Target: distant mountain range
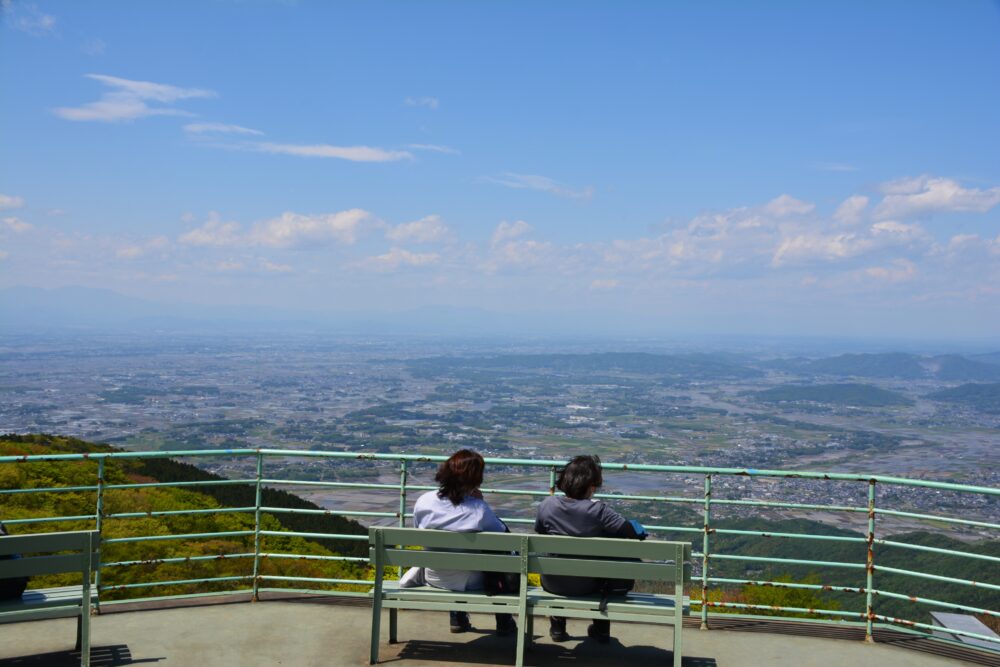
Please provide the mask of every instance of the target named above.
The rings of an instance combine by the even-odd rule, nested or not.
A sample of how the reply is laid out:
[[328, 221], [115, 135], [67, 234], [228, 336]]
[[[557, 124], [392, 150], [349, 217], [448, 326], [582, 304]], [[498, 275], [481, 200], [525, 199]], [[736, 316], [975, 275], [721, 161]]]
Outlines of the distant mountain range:
[[877, 379], [933, 379], [948, 381], [1000, 382], [1000, 353], [977, 356], [973, 358], [956, 355], [923, 356], [906, 353], [884, 353], [880, 354], [847, 354], [819, 359], [803, 359], [777, 360], [765, 364], [770, 368], [803, 375]]

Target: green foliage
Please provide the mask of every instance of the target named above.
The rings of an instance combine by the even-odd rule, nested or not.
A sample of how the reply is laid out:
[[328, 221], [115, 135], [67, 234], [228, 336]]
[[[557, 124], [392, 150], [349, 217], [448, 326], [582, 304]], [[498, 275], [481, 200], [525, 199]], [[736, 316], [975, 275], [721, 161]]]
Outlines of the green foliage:
[[[102, 563], [145, 561], [139, 564], [107, 567], [102, 570], [102, 599], [109, 600], [250, 588], [254, 560], [240, 555], [254, 552], [253, 534], [242, 536], [222, 536], [103, 544]], [[104, 515], [185, 510], [211, 510], [254, 505], [254, 492], [251, 487], [199, 487], [198, 491], [182, 488], [107, 489], [104, 498]], [[105, 519], [102, 529], [104, 539], [254, 531], [254, 514], [233, 512]], [[0, 489], [94, 486], [98, 477], [96, 461], [31, 462], [0, 465]], [[0, 515], [4, 520], [94, 515], [98, 493], [89, 491], [0, 495]], [[151, 461], [106, 459], [104, 480], [108, 485], [220, 478], [178, 462], [149, 466]], [[365, 565], [341, 561], [265, 558], [261, 564], [261, 575], [339, 579], [365, 579]], [[112, 452], [113, 448], [69, 438], [33, 435], [0, 437], [0, 455], [28, 455], [62, 453]], [[366, 532], [359, 524], [339, 517], [262, 514], [261, 530], [360, 534]], [[339, 555], [333, 548], [342, 546], [355, 555], [365, 543], [338, 540], [316, 541], [290, 536], [264, 536], [261, 543], [261, 552], [319, 556]], [[94, 519], [11, 525], [12, 532], [23, 533], [95, 529]], [[271, 506], [313, 508], [318, 507], [286, 492], [269, 490], [263, 501]], [[114, 588], [129, 584], [209, 578], [242, 576], [244, 580], [135, 588]], [[69, 584], [65, 577], [51, 576], [32, 579], [32, 588]], [[346, 588], [342, 585], [307, 583], [310, 588]], [[166, 563], [162, 560], [204, 557], [209, 559]], [[280, 587], [295, 585], [287, 582], [265, 584]]]
[[869, 407], [883, 407], [899, 405], [911, 405], [912, 401], [900, 394], [869, 385], [853, 383], [838, 384], [797, 385], [787, 384], [756, 393], [756, 399], [765, 402], [812, 402], [846, 406]]
[[935, 392], [926, 396], [932, 400], [956, 404], [975, 409], [983, 412], [1000, 413], [1000, 382], [990, 384], [964, 384], [956, 387]]

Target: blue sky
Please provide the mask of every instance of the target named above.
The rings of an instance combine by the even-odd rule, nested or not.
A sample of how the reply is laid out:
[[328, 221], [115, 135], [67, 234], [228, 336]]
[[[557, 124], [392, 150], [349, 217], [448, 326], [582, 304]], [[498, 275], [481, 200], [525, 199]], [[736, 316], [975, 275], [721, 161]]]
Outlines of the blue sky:
[[261, 305], [323, 312], [400, 311], [422, 306], [474, 306], [527, 318], [533, 313], [586, 312], [664, 331], [983, 337], [1000, 336], [1000, 5], [992, 2], [768, 3], [597, 3], [59, 2], [3, 0], [0, 44], [0, 286], [93, 286], [169, 303]]

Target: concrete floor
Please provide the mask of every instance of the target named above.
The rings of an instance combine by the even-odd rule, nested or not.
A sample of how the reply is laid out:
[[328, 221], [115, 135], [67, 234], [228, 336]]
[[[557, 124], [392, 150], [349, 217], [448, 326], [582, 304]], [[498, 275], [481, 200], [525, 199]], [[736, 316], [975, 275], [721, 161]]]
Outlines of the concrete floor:
[[[368, 665], [369, 607], [297, 600], [234, 603], [132, 611], [110, 608], [92, 621], [93, 667], [148, 664], [163, 667], [275, 666], [332, 667]], [[856, 667], [874, 665], [881, 667], [926, 667], [992, 663], [979, 658], [972, 662], [917, 651], [890, 644], [868, 644], [855, 640], [718, 629], [707, 631], [684, 628], [684, 667], [728, 667], [765, 665], [779, 667]], [[399, 644], [390, 646], [383, 635], [380, 660], [399, 667], [435, 665], [513, 665], [514, 639], [490, 634], [493, 618], [473, 615], [473, 623], [481, 630], [455, 636], [448, 632], [447, 618], [443, 613], [400, 612]], [[526, 665], [587, 667], [625, 664], [670, 665], [669, 627], [617, 624], [611, 633], [617, 638], [604, 647], [585, 638], [586, 621], [570, 621], [571, 642], [555, 645], [544, 633], [526, 655]], [[0, 625], [0, 667], [56, 667], [79, 664], [79, 656], [71, 651], [75, 635], [75, 621], [69, 619]], [[547, 631], [545, 619], [536, 619], [536, 631]]]

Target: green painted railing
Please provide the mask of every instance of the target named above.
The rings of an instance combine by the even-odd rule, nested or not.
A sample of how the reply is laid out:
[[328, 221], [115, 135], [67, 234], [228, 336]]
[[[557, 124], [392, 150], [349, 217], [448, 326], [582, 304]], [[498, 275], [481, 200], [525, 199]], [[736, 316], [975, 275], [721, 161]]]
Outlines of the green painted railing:
[[[699, 610], [702, 629], [708, 629], [715, 609], [747, 616], [777, 613], [812, 616], [787, 620], [829, 623], [831, 618], [863, 626], [869, 642], [876, 627], [891, 627], [926, 635], [936, 631], [935, 640], [954, 641], [939, 635], [943, 630], [922, 622], [875, 613], [876, 598], [898, 599], [943, 610], [1000, 618], [1000, 610], [976, 607], [876, 588], [879, 573], [1000, 592], [997, 584], [879, 565], [878, 549], [888, 547], [973, 560], [988, 572], [998, 572], [999, 556], [894, 541], [878, 535], [878, 517], [891, 517], [929, 525], [939, 533], [941, 526], [1000, 531], [1000, 524], [991, 521], [905, 511], [878, 505], [878, 490], [886, 488], [919, 488], [950, 492], [994, 504], [1000, 489], [878, 475], [635, 464], [603, 463], [605, 470], [636, 472], [666, 478], [670, 476], [703, 476], [705, 492], [699, 497], [627, 494], [611, 494], [607, 499], [688, 505], [701, 511], [702, 526], [645, 525], [651, 533], [688, 533], [701, 536], [701, 551], [692, 554], [701, 592], [692, 594], [692, 607]], [[301, 591], [344, 596], [366, 596], [364, 592], [315, 589], [308, 585], [370, 585], [366, 579], [283, 576], [262, 574], [262, 559], [367, 563], [365, 557], [263, 552], [262, 537], [275, 536], [366, 541], [366, 535], [264, 530], [261, 515], [293, 514], [342, 516], [405, 525], [409, 492], [437, 488], [409, 483], [415, 465], [441, 462], [445, 456], [433, 456], [265, 449], [212, 450], [0, 456], [0, 466], [59, 461], [97, 461], [94, 485], [0, 489], [0, 519], [3, 515], [4, 497], [19, 494], [93, 492], [97, 496], [94, 514], [4, 520], [10, 526], [74, 521], [91, 522], [102, 535], [102, 544], [239, 537], [252, 538], [253, 552], [100, 563], [96, 578], [97, 592], [238, 581], [255, 600], [261, 591]], [[255, 464], [253, 478], [200, 481], [109, 484], [105, 479], [106, 461], [163, 458], [205, 458], [209, 457], [248, 458]], [[112, 490], [162, 488], [196, 488], [212, 485], [248, 485], [256, 489], [254, 506], [208, 509], [105, 513], [105, 496]], [[786, 511], [855, 514], [867, 519], [867, 536], [854, 536], [767, 532], [719, 528], [712, 509], [746, 507]], [[867, 506], [858, 506], [713, 497], [713, 480], [731, 477], [811, 480], [811, 484], [855, 483], [866, 490]], [[836, 562], [713, 552], [713, 536], [724, 535], [865, 544], [867, 556], [863, 562]], [[267, 459], [309, 458], [345, 462], [398, 463], [398, 483], [319, 481], [271, 478], [265, 475]], [[106, 521], [135, 518], [229, 513], [253, 514], [253, 530], [126, 537], [103, 537]], [[262, 505], [265, 487], [354, 490], [398, 494], [398, 511], [300, 509]], [[760, 586], [853, 594], [864, 597], [864, 611], [756, 605], [712, 599], [712, 591], [735, 586]], [[857, 586], [787, 582], [712, 576], [713, 562], [728, 561], [857, 570]], [[115, 568], [217, 561], [222, 558], [252, 561], [246, 575], [176, 579], [109, 586], [102, 583], [102, 573]], [[556, 472], [562, 461], [527, 459], [487, 458], [488, 475], [496, 471], [549, 472], [540, 488], [482, 488], [487, 497], [515, 496], [531, 500], [554, 493]], [[987, 642], [1000, 651], [998, 637], [948, 628], [947, 634]], [[503, 517], [511, 525], [531, 525], [533, 516]], [[303, 584], [307, 587], [277, 586], [283, 583]]]

